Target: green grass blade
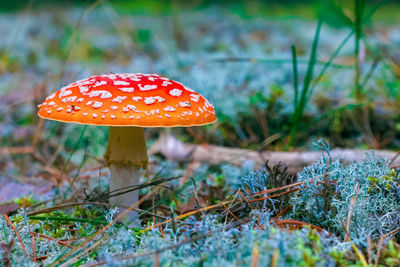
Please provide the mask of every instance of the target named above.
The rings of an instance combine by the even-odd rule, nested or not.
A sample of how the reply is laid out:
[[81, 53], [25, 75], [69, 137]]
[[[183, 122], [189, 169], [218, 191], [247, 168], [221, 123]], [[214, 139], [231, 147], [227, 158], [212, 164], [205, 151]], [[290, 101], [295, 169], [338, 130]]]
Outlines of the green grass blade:
[[29, 219], [32, 220], [46, 221], [47, 220], [53, 221], [68, 222], [80, 222], [94, 224], [107, 224], [107, 222], [106, 221], [96, 220], [85, 219], [81, 218], [63, 217], [59, 217], [49, 216], [50, 217], [44, 216], [28, 216]]
[[291, 46], [292, 58], [293, 71], [294, 83], [294, 108], [296, 111], [298, 104], [298, 76], [297, 61], [297, 57], [295, 44]]
[[314, 81], [312, 86], [309, 91], [308, 96], [308, 98], [310, 98], [315, 89], [316, 86], [326, 72], [327, 70], [331, 65], [333, 61], [338, 55], [341, 50], [344, 46], [350, 39], [353, 36], [354, 32], [355, 31], [351, 31], [342, 41], [336, 49], [332, 54], [327, 62], [326, 62], [321, 71], [317, 77]]
[[301, 97], [296, 109], [293, 115], [292, 121], [293, 121], [291, 128], [289, 143], [290, 146], [293, 146], [295, 142], [295, 135], [297, 130], [298, 124], [302, 116], [303, 116], [304, 110], [309, 99], [308, 96], [308, 91], [310, 88], [311, 82], [313, 77], [314, 69], [317, 59], [317, 53], [319, 41], [320, 33], [323, 21], [323, 14], [325, 3], [325, 1], [323, 1], [319, 16], [316, 30], [313, 41], [312, 46], [311, 52], [307, 69], [301, 93]]
[[361, 72], [360, 53], [360, 41], [362, 37], [363, 12], [365, 5], [365, 0], [354, 0], [354, 18], [355, 18], [354, 22], [355, 40], [354, 63], [355, 76], [354, 79], [354, 95], [357, 101], [361, 101], [363, 97], [362, 86], [361, 88], [360, 81]]

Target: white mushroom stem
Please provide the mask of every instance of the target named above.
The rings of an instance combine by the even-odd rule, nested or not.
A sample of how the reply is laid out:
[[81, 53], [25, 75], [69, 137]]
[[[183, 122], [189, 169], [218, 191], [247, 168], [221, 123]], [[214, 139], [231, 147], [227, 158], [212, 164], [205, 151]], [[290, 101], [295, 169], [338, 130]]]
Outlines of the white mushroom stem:
[[[124, 188], [135, 186], [139, 184], [139, 179], [147, 170], [148, 159], [147, 154], [143, 128], [139, 127], [109, 127], [109, 136], [107, 150], [104, 156], [111, 173], [110, 186], [110, 194], [127, 190]], [[114, 206], [125, 207], [129, 207], [138, 201], [138, 189], [130, 192], [118, 195], [110, 198], [110, 204]], [[133, 211], [128, 214], [128, 221], [138, 214]]]

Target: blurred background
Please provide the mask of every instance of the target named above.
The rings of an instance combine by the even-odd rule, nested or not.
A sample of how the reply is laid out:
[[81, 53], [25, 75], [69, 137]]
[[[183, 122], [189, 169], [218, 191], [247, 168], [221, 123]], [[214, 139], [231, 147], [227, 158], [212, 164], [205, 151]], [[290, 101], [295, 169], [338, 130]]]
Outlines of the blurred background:
[[[13, 156], [22, 173], [28, 156], [20, 155], [26, 149], [30, 154], [32, 144], [46, 160], [55, 163], [75, 151], [71, 161], [81, 162], [83, 156], [88, 154], [95, 158], [102, 158], [107, 138], [107, 128], [75, 125], [47, 121], [41, 124], [36, 114], [38, 105], [50, 93], [76, 80], [99, 74], [125, 72], [157, 73], [186, 84], [202, 94], [215, 106], [219, 123], [205, 127], [173, 129], [173, 134], [183, 142], [255, 149], [282, 150], [309, 150], [313, 141], [324, 138], [334, 147], [386, 149], [397, 150], [400, 146], [399, 95], [400, 77], [400, 4], [396, 1], [280, 1], [160, 1], [106, 1], [53, 1], [49, 0], [33, 1], [1, 1], [0, 9], [0, 147], [15, 148]], [[147, 129], [149, 145], [156, 139], [162, 130], [158, 129]]]

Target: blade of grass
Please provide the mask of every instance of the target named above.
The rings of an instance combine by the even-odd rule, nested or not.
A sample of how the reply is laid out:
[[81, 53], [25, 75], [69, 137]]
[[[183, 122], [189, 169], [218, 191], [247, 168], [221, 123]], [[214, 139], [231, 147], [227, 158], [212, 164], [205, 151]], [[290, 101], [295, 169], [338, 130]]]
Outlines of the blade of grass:
[[[318, 22], [317, 29], [314, 38], [313, 42], [312, 49], [305, 78], [303, 84], [303, 88], [301, 92], [301, 96], [300, 103], [297, 104], [297, 109], [295, 109], [292, 119], [292, 124], [290, 132], [289, 141], [289, 145], [292, 146], [295, 144], [295, 135], [297, 130], [298, 124], [302, 117], [304, 112], [305, 107], [313, 92], [315, 88], [315, 84], [320, 80], [326, 71], [329, 66], [332, 66], [332, 62], [337, 56], [339, 52], [342, 48], [348, 41], [353, 34], [356, 33], [356, 39], [361, 39], [362, 33], [362, 28], [361, 26], [364, 21], [368, 19], [378, 10], [381, 5], [388, 1], [379, 2], [364, 18], [363, 16], [365, 4], [365, 0], [354, 0], [358, 2], [357, 7], [354, 9], [357, 14], [357, 22], [355, 23], [356, 27], [353, 28], [352, 32], [348, 34], [339, 46], [334, 52], [324, 66], [318, 77], [314, 83], [313, 87], [310, 90], [310, 86], [312, 81], [314, 65], [318, 63], [316, 55], [318, 44], [320, 26], [322, 25], [322, 21], [321, 16], [323, 12], [320, 12], [320, 16]], [[356, 43], [357, 60], [358, 62], [359, 47]], [[358, 86], [360, 82], [360, 76], [358, 73], [357, 84]], [[346, 15], [346, 23], [349, 24], [349, 20]], [[325, 0], [322, 5], [324, 10]], [[354, 64], [356, 66], [360, 63]]]
[[331, 12], [332, 10], [332, 13], [336, 14], [337, 17], [341, 20], [343, 24], [352, 28], [353, 22], [348, 16], [344, 10], [343, 6], [342, 6], [337, 2], [339, 1], [328, 1], [328, 7]]
[[3, 231], [4, 237], [6, 242], [8, 242], [8, 234], [7, 233], [5, 224], [2, 224]]
[[324, 65], [321, 71], [317, 77], [314, 81], [312, 86], [309, 91], [308, 98], [310, 98], [316, 86], [321, 79], [324, 75], [329, 67], [333, 65], [332, 64], [333, 60], [337, 57], [339, 53], [344, 46], [350, 39], [353, 36], [354, 32], [355, 31], [351, 31], [342, 41], [336, 49], [331, 55], [329, 59]]
[[297, 110], [298, 102], [298, 76], [297, 61], [296, 46], [294, 45], [291, 46], [292, 57], [293, 63], [292, 61], [293, 69], [294, 88], [294, 110]]
[[363, 13], [365, 5], [365, 0], [354, 0], [354, 18], [355, 18], [354, 22], [355, 40], [354, 63], [355, 76], [354, 81], [354, 94], [357, 101], [361, 101], [363, 97], [362, 86], [361, 88], [360, 79], [361, 74], [360, 53], [360, 41], [362, 37], [363, 32], [362, 29], [362, 21]]
[[361, 82], [360, 83], [361, 88], [365, 88], [366, 86], [366, 85], [372, 76], [375, 70], [376, 70], [380, 60], [382, 59], [378, 56], [379, 57], [375, 57], [375, 59], [374, 59], [370, 69], [365, 75]]
[[42, 216], [28, 216], [29, 219], [32, 220], [47, 221], [45, 220], [64, 222], [81, 222], [93, 224], [107, 224], [107, 221], [94, 220], [79, 218], [60, 217], [48, 216], [50, 217]]
[[41, 209], [43, 210], [32, 211], [27, 213], [27, 216], [31, 216], [44, 213], [48, 213], [53, 211], [71, 207], [86, 205], [96, 205], [109, 206], [109, 204], [100, 202], [77, 202], [75, 203], [69, 203], [57, 205], [49, 208]]
[[175, 176], [177, 177], [163, 178], [159, 178], [154, 180], [154, 178], [151, 182], [144, 184], [126, 187], [121, 189], [116, 189], [118, 190], [111, 191], [108, 197], [113, 197], [130, 192], [135, 190], [139, 190], [148, 187], [150, 187], [163, 184], [163, 183], [181, 178], [181, 176]]
[[[340, 51], [353, 35], [355, 32], [354, 27], [351, 32], [347, 35], [339, 45], [337, 48], [330, 57], [329, 59], [324, 65], [320, 73], [313, 83], [313, 87], [310, 90], [309, 98], [311, 95], [314, 90], [316, 85], [320, 80], [323, 76], [329, 67], [335, 65], [332, 65], [333, 60], [337, 57]], [[362, 22], [364, 22], [374, 15], [374, 13], [388, 0], [386, 0], [379, 3], [373, 8], [371, 10], [363, 19], [362, 17]], [[346, 18], [346, 24], [352, 27], [353, 26], [353, 22], [343, 14]]]
[[316, 63], [317, 59], [317, 53], [319, 41], [320, 31], [322, 26], [323, 20], [323, 13], [325, 5], [325, 1], [323, 1], [321, 7], [316, 30], [313, 41], [309, 60], [306, 73], [303, 84], [303, 88], [302, 88], [300, 100], [294, 112], [292, 119], [292, 124], [290, 132], [289, 141], [289, 145], [292, 146], [295, 144], [296, 138], [295, 140], [298, 125], [302, 117], [307, 103], [309, 99], [308, 96], [308, 91], [310, 88], [311, 82], [313, 77], [314, 67]]

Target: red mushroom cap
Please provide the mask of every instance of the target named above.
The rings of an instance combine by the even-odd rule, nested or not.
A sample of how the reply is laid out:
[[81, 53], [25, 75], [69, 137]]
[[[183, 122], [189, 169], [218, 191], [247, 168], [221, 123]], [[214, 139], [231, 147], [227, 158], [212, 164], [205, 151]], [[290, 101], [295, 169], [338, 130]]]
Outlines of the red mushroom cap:
[[204, 97], [178, 82], [153, 74], [131, 74], [108, 74], [95, 76], [69, 84], [51, 95], [39, 106], [38, 116], [46, 119], [87, 124], [110, 126], [171, 127], [178, 126], [190, 126], [210, 124], [216, 121], [216, 115], [213, 107]]

